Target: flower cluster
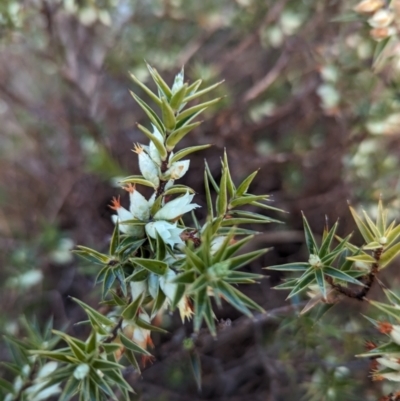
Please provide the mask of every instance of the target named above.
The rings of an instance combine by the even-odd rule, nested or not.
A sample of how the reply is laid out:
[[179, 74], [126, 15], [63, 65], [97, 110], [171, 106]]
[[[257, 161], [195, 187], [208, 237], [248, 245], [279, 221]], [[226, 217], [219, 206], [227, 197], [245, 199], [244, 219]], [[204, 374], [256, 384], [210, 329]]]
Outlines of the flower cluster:
[[398, 21], [400, 14], [400, 2], [396, 0], [393, 3], [391, 8], [389, 8], [384, 0], [362, 0], [354, 9], [357, 13], [367, 15], [368, 17], [368, 23], [371, 27], [370, 34], [373, 39], [377, 41], [380, 41], [398, 33], [397, 21]]

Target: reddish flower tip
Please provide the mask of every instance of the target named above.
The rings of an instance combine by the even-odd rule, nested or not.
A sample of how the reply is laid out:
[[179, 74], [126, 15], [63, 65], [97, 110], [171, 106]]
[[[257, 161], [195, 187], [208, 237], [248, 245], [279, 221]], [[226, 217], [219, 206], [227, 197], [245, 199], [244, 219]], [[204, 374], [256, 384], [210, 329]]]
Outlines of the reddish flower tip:
[[379, 322], [378, 330], [382, 333], [385, 334], [390, 334], [392, 332], [393, 328], [392, 324], [391, 324], [388, 322]]
[[365, 341], [365, 344], [364, 345], [367, 350], [370, 351], [376, 348], [377, 348], [377, 346], [374, 342], [370, 341]]
[[122, 188], [131, 194], [135, 191], [135, 185], [134, 185], [130, 183], [128, 184], [124, 187]]
[[117, 209], [121, 208], [120, 200], [120, 196], [117, 197], [119, 198], [113, 197], [113, 198], [111, 202], [111, 205], [108, 206], [113, 210], [119, 210]]

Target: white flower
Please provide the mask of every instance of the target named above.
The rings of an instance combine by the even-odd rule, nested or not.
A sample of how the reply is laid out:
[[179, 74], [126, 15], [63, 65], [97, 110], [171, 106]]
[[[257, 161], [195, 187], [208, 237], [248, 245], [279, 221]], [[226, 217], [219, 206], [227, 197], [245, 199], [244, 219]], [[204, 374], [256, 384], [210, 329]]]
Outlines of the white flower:
[[[148, 345], [153, 346], [150, 330], [144, 329], [135, 325], [128, 321], [124, 320], [122, 324], [122, 329], [125, 335], [137, 344], [144, 349], [146, 349]], [[150, 317], [145, 312], [141, 312], [138, 317], [148, 323], [150, 323]]]
[[173, 85], [171, 89], [172, 94], [175, 94], [184, 84], [184, 70], [183, 66], [181, 70], [175, 77], [175, 79]]
[[400, 359], [396, 358], [393, 358], [381, 357], [376, 359], [377, 362], [384, 367], [386, 367], [395, 370], [400, 370], [400, 363], [397, 361]]
[[387, 26], [389, 27], [383, 27], [375, 28], [370, 31], [370, 34], [373, 39], [377, 41], [380, 41], [390, 36], [391, 36], [395, 35], [397, 31], [395, 27], [391, 26]]
[[144, 231], [143, 226], [134, 225], [126, 224], [122, 224], [126, 221], [135, 219], [135, 216], [128, 210], [121, 206], [119, 197], [117, 198], [114, 197], [110, 206], [110, 208], [116, 211], [117, 215], [111, 216], [112, 220], [115, 224], [119, 221], [119, 227], [120, 231], [126, 234], [132, 235], [133, 237], [140, 238], [144, 238]]
[[142, 146], [135, 144], [133, 151], [138, 154], [139, 164], [139, 168], [144, 178], [152, 183], [156, 189], [159, 185], [159, 168], [149, 155], [144, 151]]
[[177, 304], [180, 314], [180, 316], [183, 323], [187, 318], [189, 321], [194, 313], [192, 307], [189, 302], [189, 298], [185, 295], [184, 295], [179, 302], [178, 305]]
[[[150, 141], [149, 150], [149, 154], [151, 158], [157, 165], [161, 166], [161, 162], [162, 162], [160, 155], [156, 147], [152, 141]], [[153, 131], [153, 135], [163, 143], [164, 142], [164, 138], [163, 136], [153, 124], [152, 123]]]
[[376, 12], [373, 15], [369, 20], [368, 18], [368, 23], [374, 28], [382, 28], [387, 27], [393, 22], [394, 18], [394, 14], [391, 10], [385, 9], [381, 9]]
[[384, 378], [389, 380], [392, 381], [400, 382], [400, 372], [391, 372], [389, 373], [378, 373], [377, 377], [380, 378]]
[[372, 13], [382, 8], [385, 4], [384, 0], [364, 0], [359, 3], [353, 8], [355, 12], [362, 13]]
[[169, 269], [168, 269], [166, 273], [162, 276], [160, 276], [159, 281], [160, 286], [162, 290], [170, 302], [173, 302], [178, 287], [176, 283], [172, 282], [176, 276], [176, 274], [173, 270]]
[[154, 273], [150, 273], [148, 277], [148, 286], [149, 294], [155, 299], [157, 298], [159, 286], [159, 277], [158, 275]]
[[160, 221], [156, 221], [148, 223], [145, 228], [148, 235], [155, 239], [156, 237], [156, 232], [158, 233], [164, 242], [172, 247], [176, 244], [183, 244], [182, 238], [181, 240], [180, 235], [184, 230], [176, 227], [177, 223], [172, 224], [168, 222], [162, 220]]
[[[177, 284], [173, 282], [174, 278], [176, 277], [176, 273], [172, 269], [168, 269], [168, 270], [164, 275], [159, 278], [160, 287], [166, 296], [169, 304], [175, 299], [178, 288]], [[193, 310], [186, 295], [184, 295], [179, 301], [177, 306], [179, 310], [180, 316], [183, 323], [187, 317], [188, 321], [193, 314]]]
[[165, 175], [170, 177], [173, 181], [179, 179], [188, 171], [190, 162], [189, 160], [182, 160], [174, 163], [171, 166], [166, 172]]
[[390, 335], [392, 339], [396, 344], [400, 345], [400, 326], [398, 325], [393, 325], [392, 328], [392, 332], [391, 330]]
[[124, 189], [129, 192], [130, 200], [130, 211], [134, 218], [144, 221], [148, 220], [150, 215], [150, 211], [149, 202], [145, 198], [140, 192], [136, 190], [135, 186], [129, 183]]
[[164, 206], [154, 215], [154, 219], [159, 220], [174, 220], [178, 218], [182, 215], [196, 208], [201, 207], [196, 204], [190, 204], [194, 196], [195, 195], [191, 195], [187, 192], [185, 195], [175, 199], [169, 202]]
[[61, 389], [58, 384], [47, 387], [46, 386], [50, 378], [49, 376], [56, 370], [58, 366], [58, 362], [48, 362], [40, 369], [36, 378], [33, 385], [29, 387], [25, 390], [25, 394], [28, 396], [27, 400], [32, 401], [41, 401], [46, 400], [50, 397], [60, 393]]

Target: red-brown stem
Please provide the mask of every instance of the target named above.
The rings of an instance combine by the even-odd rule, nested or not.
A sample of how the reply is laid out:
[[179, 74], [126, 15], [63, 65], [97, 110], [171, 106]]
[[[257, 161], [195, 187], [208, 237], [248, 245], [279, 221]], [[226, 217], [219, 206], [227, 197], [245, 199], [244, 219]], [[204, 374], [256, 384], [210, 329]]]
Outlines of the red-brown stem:
[[362, 301], [369, 291], [372, 285], [379, 270], [379, 262], [384, 248], [379, 248], [374, 251], [373, 256], [376, 261], [372, 264], [370, 272], [364, 276], [359, 280], [365, 285], [360, 290], [356, 290], [351, 288], [345, 287], [339, 284], [334, 283], [333, 278], [329, 276], [325, 276], [326, 281], [337, 291], [342, 294], [348, 297]]

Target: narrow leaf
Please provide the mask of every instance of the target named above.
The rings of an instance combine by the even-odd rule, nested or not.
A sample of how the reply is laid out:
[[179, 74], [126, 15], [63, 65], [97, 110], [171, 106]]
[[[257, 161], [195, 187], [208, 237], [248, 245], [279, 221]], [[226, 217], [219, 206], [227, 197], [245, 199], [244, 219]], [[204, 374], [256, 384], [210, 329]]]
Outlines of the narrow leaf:
[[195, 152], [209, 148], [212, 145], [208, 144], [205, 144], [207, 145], [202, 145], [190, 147], [183, 149], [174, 154], [174, 156], [172, 157], [170, 162], [171, 164], [181, 159], [194, 152]]

